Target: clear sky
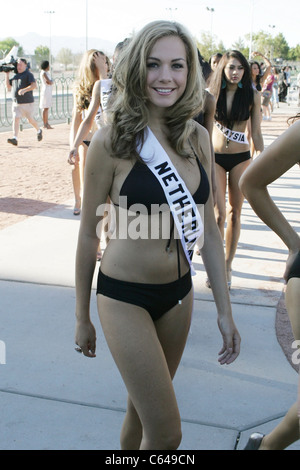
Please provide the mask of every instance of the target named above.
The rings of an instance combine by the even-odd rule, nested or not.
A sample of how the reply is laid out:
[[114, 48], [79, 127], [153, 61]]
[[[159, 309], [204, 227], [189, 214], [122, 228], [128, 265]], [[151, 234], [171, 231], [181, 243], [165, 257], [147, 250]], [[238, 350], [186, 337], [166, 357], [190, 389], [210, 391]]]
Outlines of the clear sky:
[[[34, 32], [46, 37], [50, 36], [50, 16], [52, 36], [86, 37], [86, 5], [88, 5], [88, 36], [107, 40], [117, 43], [145, 24], [155, 19], [172, 19], [183, 23], [195, 37], [200, 37], [202, 31], [212, 32], [218, 42], [222, 40], [226, 48], [230, 48], [235, 41], [251, 31], [256, 32], [263, 30], [274, 35], [282, 32], [290, 47], [294, 47], [300, 43], [299, 23], [300, 15], [300, 0], [287, 0], [286, 7], [278, 0], [149, 0], [30, 0], [14, 0], [1, 2], [1, 15], [0, 40], [9, 37], [18, 37], [30, 32]], [[48, 15], [45, 11], [55, 11]], [[214, 12], [208, 11], [207, 7], [214, 10]]]

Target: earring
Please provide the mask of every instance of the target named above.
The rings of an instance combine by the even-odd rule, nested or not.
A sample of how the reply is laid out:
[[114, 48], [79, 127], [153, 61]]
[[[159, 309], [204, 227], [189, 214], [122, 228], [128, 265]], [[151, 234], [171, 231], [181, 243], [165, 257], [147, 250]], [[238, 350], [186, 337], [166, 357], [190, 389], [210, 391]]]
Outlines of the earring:
[[227, 83], [225, 79], [223, 77], [221, 87], [223, 89], [227, 88], [226, 87]]
[[238, 86], [241, 90], [243, 87], [243, 85], [241, 81], [238, 83]]

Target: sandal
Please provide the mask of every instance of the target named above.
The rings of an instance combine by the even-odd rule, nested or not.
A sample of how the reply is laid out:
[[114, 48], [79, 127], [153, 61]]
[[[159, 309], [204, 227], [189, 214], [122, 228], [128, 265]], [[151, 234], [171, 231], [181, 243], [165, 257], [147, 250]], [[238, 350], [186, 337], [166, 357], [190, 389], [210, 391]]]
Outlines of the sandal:
[[79, 209], [81, 208], [77, 208], [75, 207], [73, 211], [73, 215], [77, 216], [80, 215], [81, 210]]
[[231, 269], [229, 273], [227, 273], [227, 282], [228, 290], [231, 290], [232, 280], [232, 272]]
[[73, 215], [78, 216], [80, 215], [81, 211], [81, 198], [75, 198], [75, 205], [73, 211]]

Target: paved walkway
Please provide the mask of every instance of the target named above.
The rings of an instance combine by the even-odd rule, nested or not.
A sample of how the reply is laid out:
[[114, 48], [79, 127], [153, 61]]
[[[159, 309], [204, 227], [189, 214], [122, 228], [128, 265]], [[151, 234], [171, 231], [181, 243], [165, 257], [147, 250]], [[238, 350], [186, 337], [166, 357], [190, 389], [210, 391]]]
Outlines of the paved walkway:
[[[119, 435], [126, 405], [126, 391], [106, 345], [97, 317], [95, 295], [92, 296], [92, 318], [97, 328], [97, 358], [92, 361], [74, 352], [74, 258], [79, 222], [72, 214], [72, 199], [8, 227], [0, 231], [0, 361], [7, 363], [0, 365], [0, 448], [5, 450], [88, 449], [119, 450]], [[241, 238], [233, 268], [233, 285], [231, 294], [234, 316], [242, 337], [242, 349], [239, 359], [227, 368], [218, 365], [217, 354], [222, 344], [216, 321], [216, 311], [211, 292], [205, 286], [206, 275], [200, 257], [195, 257], [195, 306], [191, 331], [183, 358], [174, 382], [182, 418], [183, 430], [182, 450], [223, 450], [242, 449], [252, 430], [269, 432], [297, 398], [297, 375], [285, 357], [276, 337], [275, 326], [276, 311], [283, 289], [282, 275], [287, 252], [280, 240], [255, 216], [246, 201], [243, 210]], [[293, 168], [269, 189], [273, 197], [295, 227], [300, 230], [299, 195], [299, 168]], [[267, 145], [280, 133], [288, 114], [293, 115], [297, 110], [286, 107], [275, 110], [273, 121], [263, 124], [264, 139]], [[300, 450], [299, 442], [289, 448]]]

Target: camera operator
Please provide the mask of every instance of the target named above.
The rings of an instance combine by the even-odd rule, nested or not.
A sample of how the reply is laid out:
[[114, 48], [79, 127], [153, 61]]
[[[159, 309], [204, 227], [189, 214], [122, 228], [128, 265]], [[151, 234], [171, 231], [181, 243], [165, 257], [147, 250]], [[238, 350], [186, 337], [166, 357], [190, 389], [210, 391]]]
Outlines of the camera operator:
[[17, 62], [17, 72], [12, 79], [9, 78], [9, 72], [6, 72], [6, 87], [7, 91], [11, 91], [13, 88], [13, 103], [12, 107], [13, 121], [13, 138], [7, 140], [8, 143], [17, 146], [18, 144], [18, 138], [20, 123], [20, 119], [23, 117], [27, 118], [29, 122], [37, 131], [37, 140], [42, 141], [42, 131], [34, 117], [34, 103], [33, 90], [37, 88], [36, 81], [33, 74], [29, 71], [26, 59], [20, 58]]

